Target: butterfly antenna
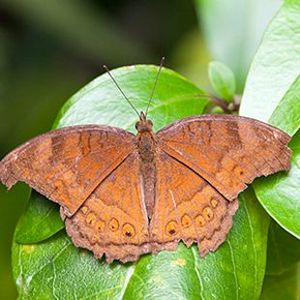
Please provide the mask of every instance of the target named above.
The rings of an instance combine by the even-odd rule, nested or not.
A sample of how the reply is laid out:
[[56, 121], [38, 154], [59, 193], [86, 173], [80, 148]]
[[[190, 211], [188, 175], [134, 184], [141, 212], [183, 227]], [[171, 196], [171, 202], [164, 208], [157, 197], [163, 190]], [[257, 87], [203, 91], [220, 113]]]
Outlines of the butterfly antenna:
[[109, 69], [106, 65], [103, 65], [103, 67], [106, 71], [119, 90], [126, 100], [136, 113], [138, 116], [139, 118], [140, 116], [140, 115], [137, 110], [125, 94], [122, 90], [117, 82], [112, 75]]
[[159, 76], [165, 60], [165, 57], [162, 57], [160, 63], [159, 70], [158, 70], [154, 85], [154, 86], [151, 93], [150, 99], [149, 99], [147, 107], [145, 113], [146, 118], [147, 116], [150, 105], [151, 101], [152, 101], [153, 97], [157, 84]]

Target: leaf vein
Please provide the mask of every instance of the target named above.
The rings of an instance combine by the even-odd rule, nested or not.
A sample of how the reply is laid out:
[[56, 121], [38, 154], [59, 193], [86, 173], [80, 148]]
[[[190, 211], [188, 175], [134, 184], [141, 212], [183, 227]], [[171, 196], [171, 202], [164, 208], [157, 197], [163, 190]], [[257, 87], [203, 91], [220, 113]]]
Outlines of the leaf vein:
[[254, 272], [255, 270], [254, 277], [254, 283], [256, 287], [258, 286], [257, 283], [258, 283], [257, 278], [257, 272], [258, 274], [257, 265], [257, 249], [255, 245], [254, 235], [253, 226], [251, 221], [250, 216], [247, 205], [247, 201], [244, 201], [245, 213], [246, 211], [247, 219], [248, 221], [251, 234], [251, 243], [253, 247], [254, 257]]
[[235, 290], [236, 292], [236, 299], [239, 299], [239, 287], [238, 280], [236, 272], [237, 272], [236, 269], [236, 265], [233, 253], [233, 251], [231, 243], [228, 238], [227, 242], [229, 246], [231, 259], [232, 260], [233, 272], [236, 288]]
[[203, 299], [204, 298], [203, 295], [204, 288], [202, 279], [196, 266], [196, 262], [200, 261], [199, 260], [199, 259], [197, 255], [199, 254], [194, 252], [197, 250], [193, 247], [190, 249], [193, 251], [191, 251], [193, 255], [194, 261], [194, 269], [198, 279], [200, 286], [200, 299]]

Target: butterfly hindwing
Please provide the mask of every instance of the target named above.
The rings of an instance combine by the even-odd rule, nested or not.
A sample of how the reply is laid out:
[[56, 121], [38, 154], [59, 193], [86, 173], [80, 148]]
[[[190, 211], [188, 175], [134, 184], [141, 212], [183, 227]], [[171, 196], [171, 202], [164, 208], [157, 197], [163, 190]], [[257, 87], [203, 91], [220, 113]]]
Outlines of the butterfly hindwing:
[[76, 246], [86, 248], [91, 250], [97, 258], [101, 258], [104, 253], [108, 262], [115, 260], [119, 260], [124, 262], [135, 260], [142, 254], [150, 252], [150, 245], [147, 243], [149, 238], [148, 231], [148, 223], [145, 206], [142, 200], [142, 188], [139, 175], [139, 158], [136, 153], [132, 153], [101, 183], [84, 203], [75, 215], [69, 218], [65, 218], [66, 228], [68, 233], [72, 238], [73, 242]]
[[194, 242], [198, 243], [199, 250], [201, 255], [205, 255], [207, 252], [215, 250], [225, 239], [232, 225], [232, 217], [238, 207], [238, 201], [236, 200], [229, 202], [212, 186], [199, 175], [183, 164], [162, 151], [158, 153], [156, 164], [157, 168], [156, 197], [156, 202], [154, 210], [153, 220], [151, 220], [150, 231], [157, 246], [157, 250], [166, 249], [175, 249], [180, 239], [182, 240], [189, 246]]

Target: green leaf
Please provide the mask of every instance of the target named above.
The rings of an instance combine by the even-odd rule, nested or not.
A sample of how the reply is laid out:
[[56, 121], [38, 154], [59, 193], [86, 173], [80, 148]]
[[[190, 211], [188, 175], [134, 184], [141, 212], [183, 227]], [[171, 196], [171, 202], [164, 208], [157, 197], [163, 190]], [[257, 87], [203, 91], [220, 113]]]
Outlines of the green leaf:
[[242, 100], [240, 111], [241, 115], [252, 117], [266, 122], [270, 117], [280, 101], [291, 85], [299, 75], [300, 65], [300, 7], [300, 1], [296, 0], [286, 0], [266, 31], [260, 46], [251, 65]]
[[296, 239], [281, 228], [276, 222], [272, 221], [269, 228], [269, 230], [267, 260], [266, 275], [264, 282], [261, 299], [281, 299], [298, 300], [300, 296], [299, 276], [300, 274], [300, 241]]
[[213, 59], [221, 61], [228, 65], [235, 75], [237, 82], [237, 89], [238, 93], [242, 92], [250, 64], [261, 39], [263, 33], [267, 25], [280, 5], [281, 1], [277, 0], [273, 1], [249, 0], [228, 0], [224, 1], [216, 0], [195, 0], [196, 8], [204, 35], [212, 54]]
[[280, 300], [284, 299], [291, 300], [299, 300], [300, 296], [299, 280], [300, 274], [300, 262], [290, 269], [282, 274], [275, 276], [267, 276], [264, 283], [264, 287], [260, 300]]
[[272, 275], [274, 276], [279, 275], [285, 272], [295, 265], [296, 263], [300, 261], [300, 241], [288, 233], [284, 230], [274, 221], [272, 221], [269, 228], [268, 243], [267, 262], [266, 271], [266, 275]]
[[[291, 161], [291, 169], [288, 174], [282, 173], [267, 178], [263, 178], [255, 182], [254, 185], [257, 197], [261, 203], [272, 217], [288, 231], [300, 239], [300, 208], [298, 204], [300, 197], [299, 189], [300, 183], [300, 130], [290, 143], [290, 147], [293, 153]], [[279, 127], [292, 135], [299, 129], [300, 125], [300, 77], [299, 75], [273, 113], [269, 121], [272, 124]]]
[[[72, 124], [108, 124], [112, 126], [120, 127], [135, 133], [135, 124], [138, 117], [125, 100], [107, 73], [90, 83], [73, 96], [63, 107], [53, 127], [63, 127]], [[155, 119], [154, 126], [154, 132], [167, 124], [175, 120], [182, 118], [191, 114], [201, 114], [208, 103], [208, 101], [200, 89], [183, 77], [171, 70], [164, 68], [161, 73], [159, 79], [153, 99], [152, 99], [148, 113], [149, 117]], [[145, 111], [154, 86], [155, 77], [158, 71], [157, 67], [153, 66], [136, 65], [136, 66], [123, 67], [112, 71], [112, 75], [116, 78], [118, 83], [126, 95], [136, 107], [138, 111]]]
[[[181, 244], [176, 252], [163, 251], [156, 255], [145, 255], [135, 263], [127, 264], [116, 262], [111, 265], [106, 264], [103, 260], [97, 261], [89, 251], [76, 248], [63, 230], [37, 244], [18, 244], [15, 240], [13, 247], [13, 271], [21, 299], [75, 298], [108, 299], [178, 299], [216, 299], [257, 299], [260, 294], [265, 269], [267, 234], [269, 218], [256, 200], [252, 191], [248, 190], [240, 196], [240, 207], [234, 218], [234, 225], [226, 242], [214, 253], [208, 255], [204, 259], [200, 257], [195, 246], [190, 249]], [[101, 123], [119, 126], [132, 131], [137, 117], [122, 97], [106, 73], [96, 79], [72, 97], [63, 108], [56, 122], [56, 126], [89, 123]], [[149, 113], [157, 129], [183, 116], [203, 113], [208, 100], [200, 97], [203, 92], [178, 74], [163, 68]], [[157, 66], [134, 66], [113, 70], [112, 73], [122, 88], [139, 110], [145, 108], [157, 73]], [[32, 216], [31, 221], [33, 225], [37, 216]], [[19, 224], [17, 231], [22, 232]]]
[[299, 187], [300, 185], [300, 130], [294, 137], [289, 146], [292, 150], [291, 167], [289, 173], [281, 172], [269, 177], [257, 179], [254, 183], [255, 192], [260, 202], [267, 212], [285, 229], [296, 237], [300, 239], [300, 205], [299, 207], [300, 191]]
[[1, 298], [6, 299], [17, 299], [17, 291], [15, 287], [11, 265], [11, 245], [13, 236], [14, 228], [16, 227], [19, 217], [24, 209], [24, 205], [29, 195], [30, 190], [26, 184], [22, 183], [17, 183], [9, 192], [4, 185], [0, 185], [0, 194], [1, 212], [2, 212], [0, 220], [0, 280]]
[[269, 119], [269, 123], [280, 128], [292, 136], [295, 134], [300, 127], [300, 76], [298, 76], [287, 92], [282, 99], [272, 114], [271, 118]]
[[34, 191], [32, 191], [29, 202], [28, 207], [25, 212], [20, 219], [15, 234], [15, 238], [16, 242], [21, 243], [35, 243], [39, 242], [48, 238], [60, 230], [64, 228], [64, 224], [58, 213], [58, 205], [54, 204], [49, 201], [43, 196]]
[[[271, 216], [284, 228], [296, 237], [300, 238], [300, 208], [298, 204], [300, 197], [299, 187], [300, 185], [300, 130], [295, 136], [289, 146], [292, 150], [291, 169], [288, 174], [284, 173], [280, 173], [270, 177], [258, 179], [254, 183], [255, 192], [260, 202]], [[273, 125], [279, 127], [292, 135], [299, 129], [300, 125], [300, 77], [298, 76], [273, 113], [269, 121]]]
[[[299, 113], [300, 109], [299, 93], [300, 47], [300, 31], [298, 30], [300, 25], [300, 1], [287, 0], [274, 18], [266, 32], [252, 64], [247, 81], [244, 95], [243, 95], [240, 113], [242, 115], [253, 117], [264, 121], [269, 120], [270, 123], [292, 134], [296, 132], [300, 125]], [[291, 163], [291, 169], [287, 174], [283, 172], [264, 178], [257, 179], [254, 183], [255, 192], [260, 202], [269, 214], [284, 228], [297, 237], [300, 237], [300, 208], [297, 204], [300, 197], [298, 188], [300, 181], [299, 158], [299, 133], [290, 145], [293, 151]]]
[[[176, 253], [168, 252], [162, 252], [159, 257], [153, 256], [146, 261], [142, 260], [136, 265], [135, 273], [136, 277], [144, 279], [143, 292], [145, 298], [154, 299], [200, 299], [257, 299], [260, 294], [261, 287], [264, 274], [265, 264], [266, 237], [269, 221], [269, 219], [259, 205], [252, 191], [250, 190], [240, 195], [240, 208], [234, 219], [234, 225], [226, 242], [221, 246], [217, 252], [210, 254], [203, 259], [200, 258], [196, 246], [190, 250], [181, 245]], [[131, 281], [126, 289], [125, 299], [130, 299], [130, 295], [136, 295], [141, 289], [140, 283]], [[144, 299], [142, 296], [137, 299]]]
[[208, 73], [210, 82], [214, 90], [219, 97], [227, 101], [227, 102], [231, 102], [232, 101], [236, 91], [235, 78], [233, 72], [226, 65], [222, 63], [217, 61], [214, 61], [209, 64]]

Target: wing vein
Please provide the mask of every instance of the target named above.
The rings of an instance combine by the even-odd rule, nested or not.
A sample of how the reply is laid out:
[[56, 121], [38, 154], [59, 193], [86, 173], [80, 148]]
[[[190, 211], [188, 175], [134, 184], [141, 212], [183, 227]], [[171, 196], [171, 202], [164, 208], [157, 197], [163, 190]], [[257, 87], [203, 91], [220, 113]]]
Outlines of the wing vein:
[[[90, 197], [94, 192], [102, 183], [106, 179], [125, 162], [128, 157], [134, 154], [135, 153], [129, 153], [120, 163], [105, 176], [97, 185], [93, 190], [86, 198], [77, 209], [73, 214], [74, 215], [75, 215]], [[111, 168], [107, 168], [104, 173]]]

